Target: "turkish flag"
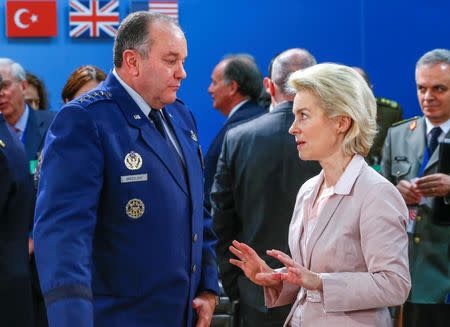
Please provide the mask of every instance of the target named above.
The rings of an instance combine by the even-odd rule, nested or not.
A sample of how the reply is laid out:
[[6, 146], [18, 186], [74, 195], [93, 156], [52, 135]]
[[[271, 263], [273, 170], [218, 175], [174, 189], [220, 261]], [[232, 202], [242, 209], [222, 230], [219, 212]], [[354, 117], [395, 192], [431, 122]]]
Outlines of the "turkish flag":
[[57, 21], [56, 0], [30, 0], [26, 1], [22, 0], [7, 0], [6, 4], [7, 26], [6, 31], [7, 37], [49, 37], [57, 35]]

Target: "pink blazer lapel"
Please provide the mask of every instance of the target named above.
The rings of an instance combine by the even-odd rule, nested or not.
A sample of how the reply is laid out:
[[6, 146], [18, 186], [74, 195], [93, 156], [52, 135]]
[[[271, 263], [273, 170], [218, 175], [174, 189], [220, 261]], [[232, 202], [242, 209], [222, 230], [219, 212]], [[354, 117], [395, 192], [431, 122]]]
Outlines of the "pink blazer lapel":
[[345, 195], [338, 194], [333, 196], [328, 201], [323, 210], [317, 218], [318, 220], [316, 225], [307, 244], [306, 251], [306, 259], [304, 262], [306, 268], [310, 269], [312, 251], [313, 251], [314, 247], [333, 216], [336, 210], [342, 201]]
[[306, 258], [303, 258], [301, 249], [300, 248], [300, 240], [304, 230], [304, 220], [306, 217], [306, 213], [303, 211], [306, 210], [306, 203], [310, 203], [316, 195], [321, 184], [323, 179], [322, 172], [318, 177], [318, 182], [313, 184], [310, 188], [305, 190], [302, 196], [298, 197], [293, 213], [289, 236], [290, 238], [290, 247], [292, 258], [296, 258], [297, 261], [304, 266], [306, 265]]

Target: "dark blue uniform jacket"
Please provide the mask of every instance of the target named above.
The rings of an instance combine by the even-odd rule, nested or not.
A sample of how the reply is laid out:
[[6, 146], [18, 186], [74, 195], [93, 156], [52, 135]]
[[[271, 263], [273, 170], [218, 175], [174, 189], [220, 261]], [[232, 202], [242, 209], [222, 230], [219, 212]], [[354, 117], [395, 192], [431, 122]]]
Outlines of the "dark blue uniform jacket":
[[[210, 219], [203, 217], [202, 159], [193, 116], [180, 100], [165, 107], [166, 117], [180, 144], [186, 164], [186, 177], [183, 173], [164, 139], [112, 74], [94, 90], [64, 106], [56, 117], [49, 130], [43, 152], [34, 230], [35, 247], [38, 270], [46, 303], [50, 327], [172, 326], [191, 326], [193, 319], [192, 300], [200, 291], [207, 290], [218, 292], [217, 271], [213, 247], [215, 242]], [[140, 155], [141, 160], [130, 161], [130, 153], [135, 160]]]

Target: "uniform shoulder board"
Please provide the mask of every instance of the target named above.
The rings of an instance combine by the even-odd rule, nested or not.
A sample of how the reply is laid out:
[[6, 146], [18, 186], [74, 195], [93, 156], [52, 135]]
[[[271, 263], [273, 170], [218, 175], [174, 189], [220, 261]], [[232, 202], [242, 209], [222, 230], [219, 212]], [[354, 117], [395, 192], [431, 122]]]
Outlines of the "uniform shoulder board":
[[4, 141], [0, 139], [0, 147], [2, 148], [6, 147], [6, 145]]
[[100, 90], [93, 90], [83, 95], [75, 100], [76, 102], [85, 106], [89, 104], [103, 100], [109, 100], [113, 97], [112, 96], [111, 92]]
[[392, 123], [392, 127], [398, 126], [403, 124], [406, 123], [411, 122], [420, 118], [419, 116], [415, 116], [410, 118], [394, 123], [393, 125]]
[[399, 108], [399, 104], [396, 101], [381, 97], [376, 99], [378, 104], [390, 107], [394, 109], [395, 109]]

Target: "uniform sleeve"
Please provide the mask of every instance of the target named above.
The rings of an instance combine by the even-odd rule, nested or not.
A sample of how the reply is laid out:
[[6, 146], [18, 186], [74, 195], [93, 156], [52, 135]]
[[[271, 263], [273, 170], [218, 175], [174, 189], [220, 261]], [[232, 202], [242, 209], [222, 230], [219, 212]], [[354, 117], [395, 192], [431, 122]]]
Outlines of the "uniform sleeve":
[[218, 238], [218, 242], [216, 249], [218, 258], [220, 275], [225, 291], [232, 301], [240, 299], [237, 280], [241, 273], [239, 268], [229, 263], [231, 254], [228, 248], [239, 232], [240, 228], [235, 208], [235, 204], [233, 192], [233, 178], [230, 164], [229, 151], [230, 141], [228, 132], [224, 139], [221, 153], [219, 158], [215, 177], [211, 193], [211, 198], [212, 212], [214, 224], [214, 229]]
[[340, 312], [400, 305], [406, 301], [411, 285], [408, 261], [408, 239], [406, 231], [406, 221], [407, 209], [398, 191], [391, 184], [383, 183], [373, 188], [367, 195], [362, 206], [360, 220], [360, 233], [362, 249], [368, 272], [346, 272], [322, 273], [323, 289], [323, 303], [325, 312]]
[[63, 108], [49, 129], [44, 148], [35, 216], [34, 234], [36, 262], [42, 289], [47, 308], [49, 327], [93, 326], [93, 314], [91, 280], [91, 261], [93, 232], [96, 222], [96, 214], [103, 178], [103, 156], [97, 128], [85, 108], [71, 106]]
[[203, 246], [202, 253], [202, 274], [201, 281], [199, 287], [199, 291], [209, 291], [219, 295], [218, 274], [216, 259], [216, 253], [214, 248], [217, 242], [217, 238], [213, 230], [211, 215], [205, 215], [204, 218]]
[[392, 162], [391, 153], [391, 129], [389, 129], [386, 138], [384, 142], [382, 154], [381, 169], [381, 171], [382, 175], [392, 183], [396, 183], [395, 182], [392, 178], [391, 173], [391, 160]]
[[[217, 268], [215, 246], [217, 242], [217, 238], [213, 230], [212, 221], [209, 211], [204, 208], [203, 221], [203, 234], [202, 257], [202, 273], [198, 291], [208, 291], [219, 295], [218, 274]], [[187, 110], [189, 113], [196, 131], [197, 131], [197, 126], [195, 118], [190, 110]], [[204, 164], [201, 149], [198, 149], [202, 167]]]

